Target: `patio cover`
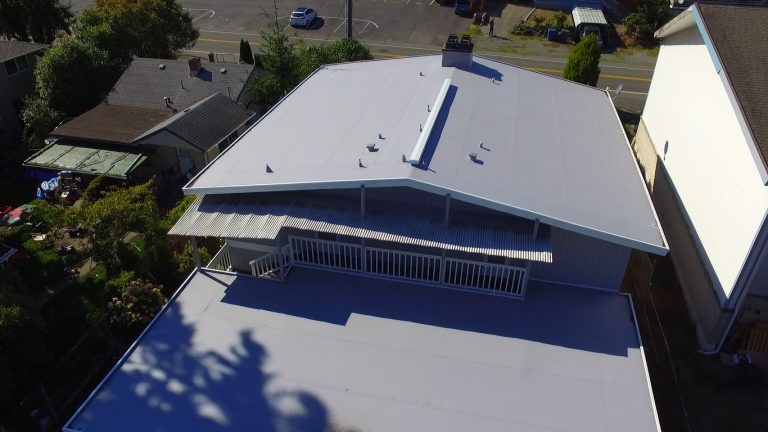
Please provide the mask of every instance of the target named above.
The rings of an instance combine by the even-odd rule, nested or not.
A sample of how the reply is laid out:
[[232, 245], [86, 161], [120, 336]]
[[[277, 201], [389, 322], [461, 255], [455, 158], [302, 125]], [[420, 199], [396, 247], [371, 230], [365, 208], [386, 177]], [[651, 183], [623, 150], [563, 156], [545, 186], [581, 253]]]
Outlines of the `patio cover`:
[[367, 210], [365, 217], [361, 217], [359, 208], [352, 204], [333, 203], [326, 199], [294, 201], [273, 196], [254, 196], [246, 197], [236, 195], [232, 197], [212, 196], [198, 197], [195, 201], [168, 233], [174, 235], [266, 240], [275, 240], [282, 228], [291, 228], [427, 247], [552, 263], [552, 250], [548, 232], [543, 226], [535, 239], [532, 234], [532, 224], [520, 222], [512, 218], [497, 218], [485, 216], [451, 214], [451, 225], [445, 227], [443, 218], [437, 218], [424, 211], [413, 211], [406, 214], [372, 208]]
[[572, 12], [574, 25], [577, 29], [581, 25], [594, 25], [607, 26], [607, 21], [601, 9], [590, 7], [584, 7], [576, 6]]
[[147, 156], [138, 150], [108, 149], [60, 143], [54, 143], [33, 155], [24, 162], [24, 166], [38, 168], [61, 171], [66, 170], [79, 173], [94, 175], [101, 175], [123, 179], [127, 178], [134, 169], [146, 160]]

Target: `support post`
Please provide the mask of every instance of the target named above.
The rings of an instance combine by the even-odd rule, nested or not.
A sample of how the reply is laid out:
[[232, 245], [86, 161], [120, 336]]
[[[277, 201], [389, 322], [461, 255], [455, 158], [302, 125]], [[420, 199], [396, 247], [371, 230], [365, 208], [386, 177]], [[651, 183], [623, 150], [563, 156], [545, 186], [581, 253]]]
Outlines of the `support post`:
[[520, 294], [523, 297], [527, 289], [527, 285], [529, 280], [531, 268], [532, 266], [532, 261], [528, 260], [526, 264], [525, 270], [525, 274]]
[[285, 265], [282, 250], [281, 235], [278, 233], [276, 240], [277, 246], [277, 252], [279, 271], [279, 276], [281, 281], [284, 281], [285, 277], [284, 269]]
[[450, 208], [451, 198], [450, 194], [446, 194], [445, 201], [445, 209], [444, 222], [444, 226], [448, 227], [450, 222]]
[[538, 217], [536, 220], [535, 218], [534, 225], [532, 235], [533, 238], [536, 239], [538, 235], [539, 227], [540, 223]]
[[193, 255], [196, 268], [196, 269], [200, 269], [201, 267], [201, 261], [199, 251], [198, 249], [196, 237], [192, 236], [191, 239], [191, 244], [193, 251]]
[[442, 249], [440, 264], [439, 277], [439, 282], [440, 284], [444, 284], [445, 280], [446, 264], [446, 250]]
[[363, 274], [367, 273], [367, 264], [366, 251], [366, 247], [365, 238], [362, 238], [361, 241], [361, 267], [360, 267]]
[[361, 185], [360, 192], [360, 215], [363, 219], [365, 216], [365, 185]]
[[346, 37], [347, 39], [351, 39], [353, 38], [352, 31], [352, 0], [346, 0]]

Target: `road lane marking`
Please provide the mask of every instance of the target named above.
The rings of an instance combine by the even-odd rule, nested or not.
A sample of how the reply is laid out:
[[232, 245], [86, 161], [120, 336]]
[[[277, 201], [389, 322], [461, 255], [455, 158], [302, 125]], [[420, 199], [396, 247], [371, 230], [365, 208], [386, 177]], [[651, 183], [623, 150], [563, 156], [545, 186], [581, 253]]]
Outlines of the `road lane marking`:
[[341, 23], [333, 30], [334, 33], [342, 27], [347, 21], [346, 19], [343, 19]]

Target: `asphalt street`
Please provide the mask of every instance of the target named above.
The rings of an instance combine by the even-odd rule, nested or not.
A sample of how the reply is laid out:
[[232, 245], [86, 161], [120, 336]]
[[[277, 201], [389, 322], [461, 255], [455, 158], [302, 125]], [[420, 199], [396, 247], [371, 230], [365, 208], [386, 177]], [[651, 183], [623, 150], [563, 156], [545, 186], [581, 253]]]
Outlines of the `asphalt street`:
[[[354, 0], [352, 26], [355, 37], [368, 46], [377, 58], [385, 58], [438, 53], [448, 33], [462, 33], [470, 23], [470, 19], [456, 16], [451, 7], [440, 6], [435, 0]], [[189, 11], [200, 30], [200, 38], [186, 53], [205, 56], [212, 51], [219, 61], [236, 61], [239, 50], [239, 40], [244, 37], [256, 48], [260, 41], [259, 32], [267, 21], [267, 14], [274, 8], [272, 0], [179, 0], [183, 7]], [[280, 0], [277, 4], [278, 17], [285, 22], [286, 30], [309, 43], [319, 43], [344, 37], [346, 28], [345, 0]], [[618, 63], [602, 62], [599, 87], [615, 89], [621, 83], [623, 92], [613, 100], [617, 108], [632, 113], [640, 113], [644, 105], [653, 71], [653, 63]], [[565, 56], [552, 56], [545, 52], [518, 54], [476, 50], [476, 54], [544, 73], [560, 76], [566, 61]], [[318, 11], [319, 19], [308, 29], [293, 29], [288, 24], [288, 17], [293, 9], [300, 6], [310, 7]], [[73, 9], [78, 10], [91, 4], [91, 0], [73, 0]]]

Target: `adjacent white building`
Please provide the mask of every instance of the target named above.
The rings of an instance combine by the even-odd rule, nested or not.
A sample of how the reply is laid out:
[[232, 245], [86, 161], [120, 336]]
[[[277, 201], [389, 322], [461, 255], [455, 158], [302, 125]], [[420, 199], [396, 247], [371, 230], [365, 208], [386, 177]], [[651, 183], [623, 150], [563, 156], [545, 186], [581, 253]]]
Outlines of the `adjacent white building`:
[[706, 350], [720, 350], [733, 323], [741, 313], [746, 300], [750, 298], [754, 306], [747, 315], [764, 307], [760, 298], [768, 296], [768, 257], [766, 253], [768, 202], [768, 83], [768, 52], [762, 44], [748, 41], [764, 38], [768, 12], [767, 8], [701, 4], [691, 6], [655, 33], [662, 43], [648, 97], [634, 146], [644, 171], [669, 239], [671, 253], [702, 348]]

